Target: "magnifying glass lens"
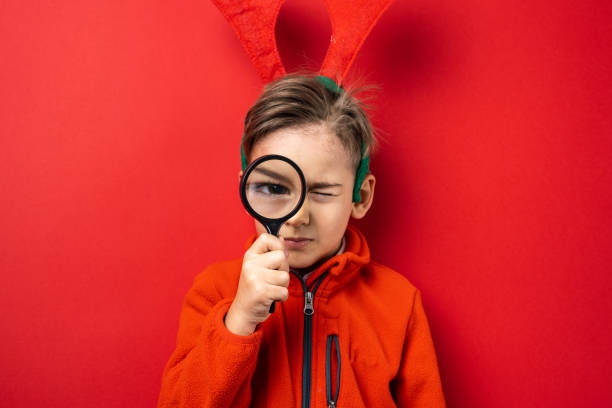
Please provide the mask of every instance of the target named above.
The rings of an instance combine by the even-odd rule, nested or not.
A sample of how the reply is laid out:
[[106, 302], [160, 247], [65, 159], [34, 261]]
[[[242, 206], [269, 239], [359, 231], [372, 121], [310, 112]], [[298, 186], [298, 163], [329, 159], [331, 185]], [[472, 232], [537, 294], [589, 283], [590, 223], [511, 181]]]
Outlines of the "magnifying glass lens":
[[281, 160], [273, 159], [262, 162], [251, 171], [246, 182], [246, 199], [253, 210], [261, 216], [270, 219], [277, 219], [282, 218], [288, 214], [299, 204], [302, 191], [302, 186], [300, 177], [297, 171], [290, 164]]

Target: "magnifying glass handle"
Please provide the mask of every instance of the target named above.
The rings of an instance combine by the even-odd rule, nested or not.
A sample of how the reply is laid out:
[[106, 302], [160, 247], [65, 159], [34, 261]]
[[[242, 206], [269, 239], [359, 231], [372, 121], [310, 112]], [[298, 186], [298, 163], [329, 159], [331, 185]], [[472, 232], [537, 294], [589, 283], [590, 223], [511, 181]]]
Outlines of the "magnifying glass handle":
[[274, 313], [275, 309], [275, 305], [276, 301], [273, 301], [270, 307], [269, 312], [270, 313]]

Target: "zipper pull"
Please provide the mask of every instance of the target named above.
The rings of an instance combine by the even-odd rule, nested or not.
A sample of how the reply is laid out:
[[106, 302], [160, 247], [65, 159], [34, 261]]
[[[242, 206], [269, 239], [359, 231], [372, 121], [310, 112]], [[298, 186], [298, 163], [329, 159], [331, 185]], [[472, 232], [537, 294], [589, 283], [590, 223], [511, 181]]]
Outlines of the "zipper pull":
[[336, 408], [336, 406], [335, 402], [331, 401], [329, 401], [328, 407], [331, 408]]
[[306, 292], [305, 297], [304, 315], [312, 315], [314, 314], [313, 301], [313, 297], [312, 292]]

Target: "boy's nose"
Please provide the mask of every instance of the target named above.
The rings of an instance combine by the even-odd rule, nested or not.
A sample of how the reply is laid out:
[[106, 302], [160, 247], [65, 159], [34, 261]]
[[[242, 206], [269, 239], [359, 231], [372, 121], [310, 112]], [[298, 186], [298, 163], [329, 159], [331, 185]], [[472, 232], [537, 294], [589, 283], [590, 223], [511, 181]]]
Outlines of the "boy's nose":
[[301, 207], [296, 214], [285, 222], [287, 224], [291, 226], [295, 227], [309, 223], [310, 219], [308, 200], [307, 195]]

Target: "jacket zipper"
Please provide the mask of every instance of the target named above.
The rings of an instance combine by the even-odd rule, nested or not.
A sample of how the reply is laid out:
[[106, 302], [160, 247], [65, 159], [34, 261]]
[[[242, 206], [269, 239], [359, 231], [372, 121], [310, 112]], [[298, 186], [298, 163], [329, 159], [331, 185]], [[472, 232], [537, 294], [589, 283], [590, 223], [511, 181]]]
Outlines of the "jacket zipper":
[[[338, 335], [336, 334], [332, 334], [327, 336], [326, 357], [326, 391], [328, 406], [330, 408], [336, 408], [340, 387], [341, 360]], [[335, 347], [336, 351], [337, 368], [336, 373], [336, 388], [335, 395], [332, 396], [332, 379], [331, 366], [332, 356], [331, 358], [332, 343]]]
[[311, 291], [309, 291], [302, 276], [291, 270], [290, 271], [299, 278], [303, 288], [305, 301], [304, 306], [304, 326], [303, 349], [302, 391], [302, 408], [310, 408], [311, 386], [312, 345], [312, 320], [314, 312], [314, 296], [323, 279], [328, 275], [329, 270], [323, 273], [314, 283]]

